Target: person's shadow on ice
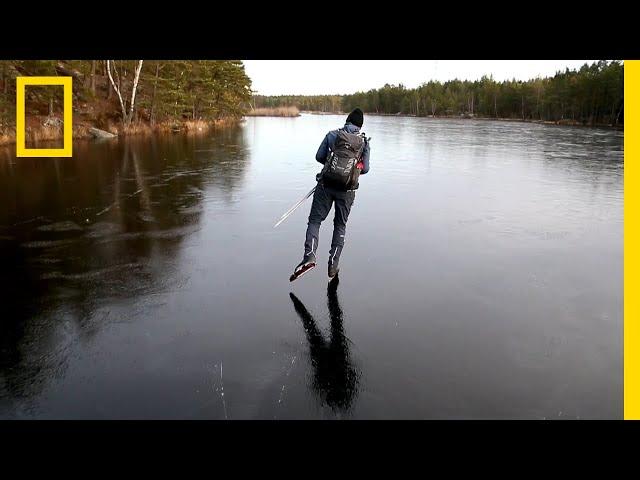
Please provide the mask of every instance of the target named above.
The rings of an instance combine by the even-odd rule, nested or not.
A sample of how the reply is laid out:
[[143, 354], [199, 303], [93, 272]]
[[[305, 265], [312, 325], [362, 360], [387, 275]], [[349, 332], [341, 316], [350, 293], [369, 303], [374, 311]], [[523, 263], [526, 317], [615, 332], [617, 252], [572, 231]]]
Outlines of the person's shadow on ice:
[[309, 344], [311, 363], [314, 371], [313, 380], [313, 388], [321, 399], [335, 412], [348, 411], [357, 395], [360, 374], [350, 361], [349, 340], [345, 337], [343, 327], [343, 313], [337, 298], [338, 277], [337, 276], [329, 282], [327, 293], [328, 307], [331, 321], [330, 334], [328, 341], [318, 329], [315, 321], [301, 301], [293, 293], [289, 293], [296, 311], [302, 321]]

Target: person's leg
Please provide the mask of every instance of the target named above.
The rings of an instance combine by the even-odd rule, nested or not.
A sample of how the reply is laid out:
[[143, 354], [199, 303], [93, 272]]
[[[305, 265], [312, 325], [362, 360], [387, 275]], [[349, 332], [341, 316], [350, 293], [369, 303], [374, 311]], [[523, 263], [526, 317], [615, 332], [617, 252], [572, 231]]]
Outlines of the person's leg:
[[335, 206], [334, 227], [331, 248], [329, 254], [329, 276], [332, 277], [338, 272], [338, 263], [343, 249], [346, 230], [346, 226], [351, 208], [355, 198], [355, 191], [351, 191], [338, 194], [335, 198]]
[[333, 198], [325, 188], [319, 183], [314, 193], [313, 199], [309, 216], [304, 248], [304, 255], [306, 259], [311, 253], [315, 254], [318, 246], [320, 226], [322, 222], [327, 216], [332, 206]]

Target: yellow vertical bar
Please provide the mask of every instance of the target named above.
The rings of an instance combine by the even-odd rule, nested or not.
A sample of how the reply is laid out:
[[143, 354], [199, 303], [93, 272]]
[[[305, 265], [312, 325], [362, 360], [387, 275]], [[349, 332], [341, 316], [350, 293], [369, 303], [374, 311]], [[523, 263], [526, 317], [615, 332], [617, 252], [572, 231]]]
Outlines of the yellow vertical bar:
[[624, 419], [640, 419], [640, 387], [639, 383], [640, 363], [640, 344], [638, 322], [639, 324], [640, 306], [638, 283], [639, 266], [638, 257], [639, 237], [640, 227], [638, 223], [640, 181], [638, 170], [640, 143], [638, 136], [640, 124], [640, 60], [624, 61]]
[[64, 152], [63, 156], [68, 157], [72, 157], [72, 147], [73, 143], [72, 138], [72, 121], [73, 117], [72, 102], [72, 77], [66, 77], [63, 85], [64, 93], [64, 111], [63, 115], [64, 119], [64, 130], [63, 134], [64, 140], [63, 146], [64, 148]]
[[18, 76], [16, 79], [16, 156], [21, 156], [26, 147], [25, 138], [25, 87], [24, 78]]

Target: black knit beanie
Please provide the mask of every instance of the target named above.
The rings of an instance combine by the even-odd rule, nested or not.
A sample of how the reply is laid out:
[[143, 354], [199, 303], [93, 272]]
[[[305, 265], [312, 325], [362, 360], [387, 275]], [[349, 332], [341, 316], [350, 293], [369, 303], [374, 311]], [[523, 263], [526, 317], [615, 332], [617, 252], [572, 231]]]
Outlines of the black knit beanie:
[[347, 123], [351, 123], [356, 126], [360, 128], [362, 127], [364, 118], [363, 113], [359, 108], [355, 108], [348, 116], [346, 121]]

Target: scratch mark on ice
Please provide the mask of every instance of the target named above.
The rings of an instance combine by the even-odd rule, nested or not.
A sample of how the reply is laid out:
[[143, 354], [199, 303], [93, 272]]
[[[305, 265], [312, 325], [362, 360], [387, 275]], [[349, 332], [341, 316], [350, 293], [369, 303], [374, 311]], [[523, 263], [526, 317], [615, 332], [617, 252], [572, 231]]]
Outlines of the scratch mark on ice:
[[[285, 375], [285, 380], [282, 386], [280, 394], [278, 401], [278, 408], [282, 403], [282, 401], [284, 397], [285, 388], [287, 380], [292, 370], [293, 370], [294, 364], [297, 358], [297, 355], [294, 355], [291, 361], [291, 365], [289, 366], [288, 370]], [[274, 418], [275, 420], [275, 415]]]
[[221, 392], [221, 397], [224, 411], [225, 419], [226, 420], [228, 420], [228, 418], [225, 399], [224, 397], [224, 393], [223, 372], [223, 365], [221, 360], [220, 367], [220, 372]]

